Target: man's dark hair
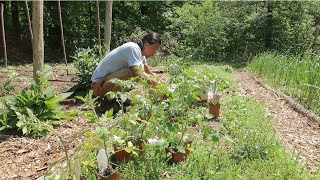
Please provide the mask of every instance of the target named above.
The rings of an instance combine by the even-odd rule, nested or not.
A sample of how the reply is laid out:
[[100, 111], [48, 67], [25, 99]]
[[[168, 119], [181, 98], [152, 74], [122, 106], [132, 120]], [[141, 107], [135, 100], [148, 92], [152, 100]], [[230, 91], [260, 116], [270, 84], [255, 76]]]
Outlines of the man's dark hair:
[[161, 46], [161, 39], [159, 35], [156, 33], [152, 32], [147, 34], [140, 40], [136, 38], [133, 38], [129, 41], [137, 43], [141, 49], [142, 51], [144, 43], [152, 44], [157, 43], [159, 43]]

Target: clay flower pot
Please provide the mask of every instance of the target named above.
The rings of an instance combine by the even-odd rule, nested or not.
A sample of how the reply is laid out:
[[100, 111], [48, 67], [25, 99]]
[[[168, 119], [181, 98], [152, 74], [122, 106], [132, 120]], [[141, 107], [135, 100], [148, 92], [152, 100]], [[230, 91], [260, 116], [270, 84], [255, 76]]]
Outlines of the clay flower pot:
[[143, 152], [143, 146], [144, 142], [140, 139], [139, 139], [133, 144], [139, 148], [139, 156], [142, 156]]
[[119, 149], [116, 147], [114, 147], [114, 151], [113, 158], [115, 161], [121, 161], [128, 162], [131, 157], [131, 153], [132, 155], [131, 151], [130, 153], [127, 152], [123, 149]]
[[190, 150], [189, 148], [191, 147], [192, 141], [189, 141], [184, 143], [185, 147], [185, 152], [180, 152], [174, 149], [170, 148], [166, 148], [166, 153], [171, 153], [171, 157], [170, 162], [174, 163], [178, 163], [185, 160], [187, 156], [191, 155], [190, 154]]
[[105, 169], [106, 170], [102, 173], [104, 174], [96, 173], [96, 178], [99, 180], [120, 180], [120, 175], [119, 171], [120, 167], [117, 165], [111, 163], [109, 166], [109, 168]]
[[[114, 146], [114, 151], [115, 153], [113, 155], [113, 159], [116, 161], [121, 161], [128, 162], [132, 157], [131, 158], [132, 152], [129, 153], [123, 149], [118, 149], [118, 147]], [[144, 142], [140, 139], [139, 139], [134, 142], [134, 146], [136, 146], [139, 150], [139, 155], [140, 157], [143, 153], [143, 144]]]
[[214, 116], [217, 117], [219, 117], [220, 111], [220, 104], [214, 104], [210, 103], [209, 106], [209, 113]]
[[186, 153], [181, 152], [177, 151], [179, 152], [171, 152], [171, 157], [170, 161], [174, 163], [178, 163], [184, 160], [185, 160], [186, 156], [187, 156]]
[[97, 177], [98, 180], [120, 180], [120, 174], [117, 172], [114, 173], [110, 175], [106, 176], [105, 176], [98, 174]]

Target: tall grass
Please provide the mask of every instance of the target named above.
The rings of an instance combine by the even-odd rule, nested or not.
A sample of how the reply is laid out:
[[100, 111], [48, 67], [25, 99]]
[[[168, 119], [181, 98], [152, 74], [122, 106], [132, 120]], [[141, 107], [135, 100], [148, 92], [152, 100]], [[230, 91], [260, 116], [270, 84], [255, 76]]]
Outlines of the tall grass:
[[264, 78], [272, 85], [275, 87], [297, 99], [307, 107], [315, 111], [319, 116], [320, 112], [320, 61], [319, 57], [313, 57], [309, 55], [299, 56], [289, 56], [281, 55], [273, 53], [264, 53], [254, 58], [249, 65], [250, 70], [254, 71]]

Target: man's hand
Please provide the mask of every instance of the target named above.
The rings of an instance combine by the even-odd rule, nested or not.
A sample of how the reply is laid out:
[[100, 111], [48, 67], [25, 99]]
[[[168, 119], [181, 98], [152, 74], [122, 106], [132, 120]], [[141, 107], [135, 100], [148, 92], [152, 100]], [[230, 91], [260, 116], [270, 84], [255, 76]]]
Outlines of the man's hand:
[[155, 76], [155, 75], [151, 70], [150, 66], [149, 65], [145, 63], [144, 66], [144, 71], [148, 74], [153, 75], [151, 76]]
[[130, 67], [136, 77], [138, 77], [142, 79], [146, 79], [148, 84], [151, 85], [152, 88], [155, 88], [157, 84], [157, 83], [152, 76], [154, 76], [154, 75], [146, 73], [142, 68], [142, 66], [132, 66]]

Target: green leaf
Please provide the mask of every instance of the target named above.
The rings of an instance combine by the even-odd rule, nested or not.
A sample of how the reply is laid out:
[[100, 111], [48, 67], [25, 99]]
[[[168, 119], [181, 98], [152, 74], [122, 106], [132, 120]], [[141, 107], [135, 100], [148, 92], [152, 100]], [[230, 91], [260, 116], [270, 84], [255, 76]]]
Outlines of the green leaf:
[[209, 120], [213, 118], [214, 116], [208, 113], [206, 113], [205, 116], [205, 118]]
[[26, 135], [28, 132], [28, 127], [26, 126], [25, 125], [22, 129], [23, 134]]
[[211, 137], [212, 138], [212, 142], [215, 143], [217, 143], [219, 141], [220, 137], [219, 132], [215, 133], [213, 133]]
[[75, 98], [80, 100], [85, 103], [86, 101], [86, 99], [84, 97], [80, 96], [75, 96]]
[[203, 138], [206, 139], [210, 134], [212, 130], [210, 127], [205, 127], [203, 130]]
[[110, 110], [105, 113], [106, 117], [108, 118], [113, 117], [113, 108], [110, 109]]
[[74, 112], [65, 112], [57, 114], [57, 118], [60, 119], [62, 119], [75, 120], [76, 118], [73, 113]]
[[124, 103], [126, 101], [127, 97], [125, 95], [121, 94], [120, 97], [122, 103]]
[[65, 92], [67, 93], [62, 93], [59, 95], [61, 98], [61, 100], [63, 100], [71, 96], [74, 92]]
[[0, 126], [0, 132], [7, 128], [6, 126], [2, 126], [1, 128]]

